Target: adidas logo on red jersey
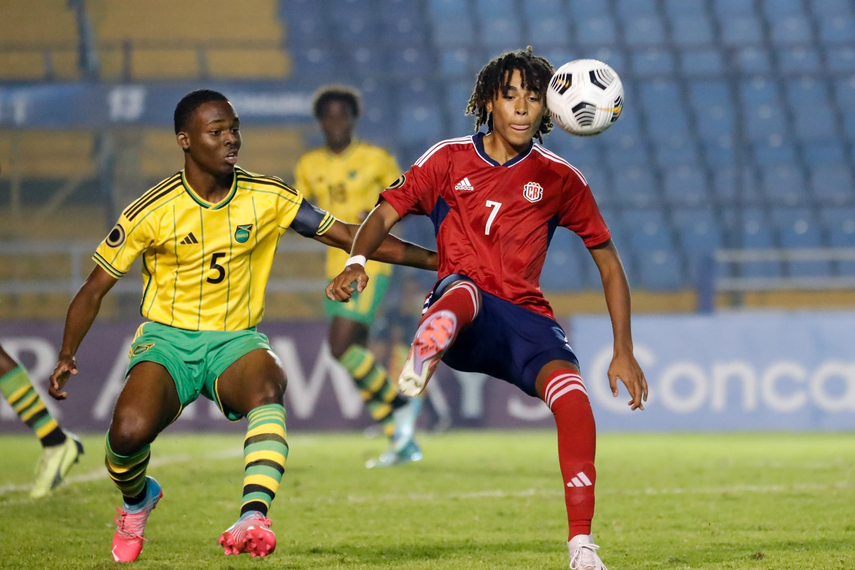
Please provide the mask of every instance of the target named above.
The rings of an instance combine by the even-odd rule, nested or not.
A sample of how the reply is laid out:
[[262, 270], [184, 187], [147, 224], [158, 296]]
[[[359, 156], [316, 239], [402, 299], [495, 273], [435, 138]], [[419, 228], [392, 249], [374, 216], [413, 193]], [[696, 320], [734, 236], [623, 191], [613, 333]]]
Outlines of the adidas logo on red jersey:
[[459, 181], [455, 187], [455, 190], [460, 191], [474, 191], [474, 186], [469, 182], [468, 177], [464, 177], [461, 181]]

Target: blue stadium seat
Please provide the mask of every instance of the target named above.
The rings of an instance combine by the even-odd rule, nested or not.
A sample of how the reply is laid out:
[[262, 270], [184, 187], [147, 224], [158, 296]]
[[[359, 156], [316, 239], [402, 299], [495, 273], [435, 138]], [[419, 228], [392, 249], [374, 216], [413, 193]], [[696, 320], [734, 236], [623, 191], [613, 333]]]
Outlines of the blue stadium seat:
[[385, 70], [386, 64], [388, 58], [385, 50], [361, 46], [354, 49], [348, 49], [344, 50], [344, 56], [346, 59], [349, 70], [358, 76], [362, 76], [382, 74]]
[[483, 17], [481, 20], [481, 37], [484, 45], [491, 49], [497, 48], [503, 51], [518, 49], [522, 39], [522, 35], [519, 19], [511, 15], [497, 16]]
[[[567, 46], [572, 40], [572, 30], [563, 18], [557, 17], [541, 17], [530, 18], [528, 26], [528, 44], [539, 46], [538, 54], [542, 49], [556, 46]], [[556, 67], [565, 61], [561, 60], [554, 61], [550, 60]]]
[[574, 19], [574, 23], [576, 32], [575, 36], [579, 44], [588, 48], [595, 46], [610, 45], [614, 45], [617, 40], [617, 35], [614, 23], [610, 18], [595, 18], [583, 19]]
[[721, 52], [713, 49], [703, 49], [701, 50], [686, 50], [680, 52], [681, 63], [680, 68], [684, 76], [690, 77], [695, 76], [718, 76], [724, 73], [725, 67]]
[[649, 164], [649, 160], [645, 150], [642, 136], [640, 135], [626, 132], [617, 137], [611, 136], [612, 144], [607, 147], [604, 151], [607, 165], [611, 168], [616, 170], [623, 169], [630, 166], [645, 166]]
[[288, 39], [291, 46], [295, 47], [318, 43], [324, 41], [328, 35], [328, 27], [325, 19], [322, 14], [318, 13], [298, 11], [292, 14], [287, 15], [286, 20], [288, 23]]
[[552, 19], [564, 23], [566, 15], [565, 6], [562, 0], [528, 0], [522, 3], [523, 11], [529, 21], [541, 19]]
[[713, 33], [710, 21], [702, 16], [676, 16], [671, 18], [671, 38], [675, 46], [679, 48], [706, 46], [712, 45], [713, 39]]
[[600, 206], [618, 206], [619, 204], [615, 198], [613, 188], [608, 178], [606, 171], [601, 164], [591, 163], [583, 163], [579, 161], [571, 160], [568, 161], [581, 171], [588, 183], [595, 198]]
[[663, 188], [666, 200], [671, 205], [694, 207], [709, 204], [709, 197], [707, 187], [707, 180], [705, 174], [695, 166], [683, 165], [663, 170], [664, 176]]
[[[411, 44], [423, 45], [429, 43], [428, 39], [431, 34], [431, 26], [421, 17], [405, 17], [393, 16], [390, 14], [383, 14], [381, 17], [381, 26], [380, 41], [388, 45], [393, 49], [398, 49]], [[376, 42], [376, 38], [368, 41]]]
[[612, 16], [611, 9], [608, 3], [601, 0], [569, 0], [569, 14], [575, 19], [586, 20], [593, 17], [600, 18], [608, 18]]
[[398, 136], [400, 141], [405, 144], [414, 145], [420, 144], [424, 148], [443, 138], [442, 124], [442, 115], [439, 106], [423, 105], [408, 103], [400, 107], [398, 125]]
[[667, 112], [672, 109], [682, 107], [682, 103], [680, 89], [676, 81], [672, 80], [655, 80], [648, 82], [642, 82], [640, 88], [640, 98], [645, 110], [652, 111]]
[[540, 280], [541, 288], [548, 291], [579, 290], [587, 287], [585, 272], [582, 268], [584, 262], [589, 260], [580, 259], [575, 249], [571, 247], [570, 238], [573, 238], [566, 232], [556, 232], [549, 247]]
[[468, 16], [468, 10], [467, 3], [456, 0], [428, 0], [428, 13], [432, 18], [446, 20], [459, 17], [464, 17]]
[[[731, 17], [729, 16], [720, 21], [722, 43], [727, 46], [734, 47], [752, 45], [757, 46], [762, 44], [763, 38], [763, 34], [762, 27], [758, 19], [754, 16], [749, 16]], [[746, 2], [739, 3], [750, 4]]]
[[802, 0], [764, 0], [761, 4], [764, 13], [768, 19], [772, 20], [793, 17], [805, 17]]
[[632, 17], [631, 19], [624, 21], [624, 40], [627, 46], [631, 49], [652, 46], [658, 46], [663, 44], [665, 40], [665, 35], [664, 26], [661, 20], [655, 17]]
[[840, 47], [836, 48], [828, 48], [826, 52], [826, 57], [828, 69], [833, 72], [851, 72], [855, 71], [855, 50], [851, 47]]
[[771, 70], [771, 64], [769, 54], [767, 50], [756, 47], [747, 47], [740, 49], [737, 53], [737, 59], [739, 67], [743, 72], [753, 74], [768, 74]]
[[560, 131], [552, 133], [545, 139], [544, 143], [545, 148], [557, 154], [572, 164], [576, 165], [577, 163], [586, 164], [596, 163], [600, 161], [600, 156], [598, 145], [593, 138], [570, 136]]
[[[728, 247], [752, 249], [769, 249], [777, 246], [772, 230], [772, 225], [766, 215], [765, 209], [729, 207], [723, 210], [727, 234], [733, 242]], [[732, 274], [738, 274], [745, 277], [780, 277], [782, 273], [781, 262], [754, 261], [740, 264], [735, 264], [730, 268], [737, 270], [728, 272]]]
[[673, 141], [677, 138], [683, 139], [688, 137], [689, 133], [688, 121], [688, 117], [683, 107], [676, 107], [668, 108], [664, 106], [648, 110], [648, 118], [647, 131], [652, 140], [658, 143]]
[[514, 0], [475, 0], [476, 13], [481, 19], [493, 17], [500, 14], [510, 17], [516, 17], [517, 13], [516, 6]]
[[855, 106], [855, 77], [842, 79], [835, 82], [834, 91], [838, 105], [842, 110], [851, 111]]
[[625, 227], [630, 233], [633, 249], [639, 251], [671, 248], [673, 244], [672, 231], [661, 210], [632, 209], [623, 211], [623, 219]]
[[777, 87], [770, 81], [763, 79], [755, 79], [742, 82], [741, 88], [741, 97], [746, 110], [751, 108], [752, 112], [745, 114], [745, 130], [748, 137], [754, 141], [767, 138], [771, 135], [781, 135], [786, 132], [785, 115], [781, 103]]
[[679, 256], [672, 247], [652, 250], [641, 250], [636, 252], [637, 260], [641, 282], [644, 287], [654, 290], [674, 290], [683, 287], [684, 283]]
[[819, 210], [820, 218], [823, 222], [828, 234], [830, 246], [844, 248], [855, 248], [855, 208], [824, 207]]
[[416, 3], [409, 0], [380, 0], [379, 11], [383, 19], [395, 20], [402, 18], [407, 18], [414, 19], [423, 17], [420, 3]]
[[706, 264], [715, 251], [723, 247], [723, 242], [721, 225], [709, 209], [676, 209], [673, 213], [675, 227], [680, 243], [680, 248], [685, 254], [689, 283], [698, 283], [701, 267]]
[[745, 16], [751, 16], [755, 14], [755, 10], [752, 2], [747, 2], [743, 0], [714, 0], [713, 4], [713, 8], [716, 14], [720, 18], [727, 18]]
[[466, 78], [450, 81], [446, 87], [446, 108], [451, 112], [458, 112], [463, 113], [473, 90], [473, 83], [471, 79]]
[[833, 205], [855, 204], [855, 186], [851, 169], [849, 165], [844, 163], [832, 163], [814, 166], [810, 178], [810, 188], [816, 200], [824, 204]]
[[[806, 208], [791, 208], [789, 209], [772, 209], [772, 218], [778, 229], [781, 247], [789, 249], [806, 249], [822, 247], [823, 243], [821, 228], [814, 218], [812, 212]], [[793, 261], [787, 263], [787, 273], [791, 276], [799, 277], [828, 276], [831, 272], [831, 264], [827, 261]]]
[[616, 5], [618, 17], [626, 21], [640, 17], [649, 17], [656, 16], [658, 12], [657, 4], [656, 0], [617, 0]]
[[830, 163], [842, 163], [845, 159], [845, 150], [840, 140], [828, 140], [824, 141], [814, 141], [803, 144], [803, 150], [805, 161], [809, 166], [814, 167]]
[[476, 38], [472, 21], [467, 14], [462, 14], [458, 16], [438, 18], [433, 20], [433, 36], [434, 44], [443, 48], [462, 47], [472, 46], [476, 42]]
[[794, 163], [797, 159], [797, 153], [793, 144], [782, 137], [771, 137], [771, 138], [755, 142], [752, 146], [754, 161], [759, 165], [763, 166], [776, 165], [784, 163]]
[[732, 136], [734, 128], [733, 104], [729, 85], [724, 80], [694, 80], [689, 83], [689, 99], [697, 125], [698, 133], [703, 140], [717, 142], [721, 136]]
[[313, 48], [295, 48], [290, 51], [293, 59], [296, 74], [302, 77], [311, 78], [317, 80], [341, 80], [342, 73], [338, 69], [337, 61], [338, 59], [329, 48], [311, 47]]
[[771, 24], [771, 38], [774, 44], [779, 45], [798, 45], [808, 43], [812, 41], [812, 33], [810, 25], [806, 18], [794, 16], [772, 21]]
[[829, 17], [852, 17], [852, 6], [850, 0], [812, 0], [808, 4], [813, 14], [818, 18]]
[[660, 201], [656, 185], [649, 168], [639, 167], [629, 167], [614, 173], [614, 195], [622, 206], [640, 208], [658, 205]]
[[335, 35], [341, 42], [347, 45], [364, 45], [375, 41], [379, 31], [383, 29], [376, 18], [370, 16], [366, 16], [364, 12], [360, 12], [356, 15], [351, 15], [343, 19], [336, 18]]
[[469, 58], [470, 52], [462, 48], [444, 49], [439, 51], [439, 67], [441, 72], [447, 77], [454, 78], [468, 74], [469, 64]]
[[686, 165], [698, 169], [701, 162], [701, 155], [697, 144], [693, 137], [673, 136], [670, 140], [653, 146], [657, 164], [664, 170], [672, 168], [676, 165]]
[[428, 50], [423, 46], [412, 46], [390, 51], [391, 66], [391, 72], [396, 76], [400, 78], [411, 78], [428, 76], [434, 72], [435, 65], [432, 59], [433, 54], [432, 50]]
[[[723, 134], [714, 139], [704, 140], [701, 145], [705, 161], [713, 168], [730, 167], [735, 163], [735, 153], [733, 143], [733, 136], [728, 134]], [[718, 191], [715, 192], [716, 196], [721, 197]]]
[[703, 18], [707, 17], [705, 0], [665, 0], [664, 5], [665, 13], [671, 17], [680, 17]]
[[680, 239], [681, 248], [689, 252], [703, 252], [717, 249], [723, 246], [721, 225], [710, 208], [678, 208], [673, 211], [673, 218], [674, 226]]
[[839, 16], [825, 17], [819, 19], [819, 30], [821, 41], [827, 45], [847, 45], [851, 46], [855, 40], [855, 22], [851, 17]]
[[753, 169], [749, 167], [744, 167], [740, 170], [741, 174], [737, 179], [737, 170], [732, 166], [723, 166], [716, 166], [713, 172], [713, 184], [711, 188], [717, 201], [722, 204], [738, 204], [755, 205], [763, 202], [758, 183]]
[[635, 74], [642, 77], [673, 74], [674, 68], [674, 56], [671, 52], [658, 49], [643, 50], [633, 51], [631, 55], [632, 59], [632, 66]]
[[835, 136], [836, 132], [835, 120], [828, 99], [826, 85], [811, 78], [788, 81], [786, 87], [788, 99], [793, 112], [795, 133], [801, 140], [820, 140]]
[[763, 191], [769, 203], [776, 205], [792, 206], [805, 203], [808, 199], [807, 186], [802, 170], [793, 164], [778, 164], [760, 168], [759, 172]]
[[779, 70], [786, 74], [796, 74], [813, 73], [821, 68], [821, 61], [818, 52], [812, 48], [797, 47], [795, 48], [786, 48], [778, 51], [778, 62]]

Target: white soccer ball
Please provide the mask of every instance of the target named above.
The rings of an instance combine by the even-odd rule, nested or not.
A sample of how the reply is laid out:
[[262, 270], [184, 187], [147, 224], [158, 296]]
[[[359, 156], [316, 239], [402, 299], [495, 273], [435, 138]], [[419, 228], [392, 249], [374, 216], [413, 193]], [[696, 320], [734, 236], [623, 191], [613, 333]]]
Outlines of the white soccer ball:
[[608, 64], [593, 59], [581, 59], [566, 63], [557, 69], [548, 86], [546, 100], [553, 122], [569, 133], [581, 136], [589, 136], [598, 134], [604, 131], [617, 121], [623, 108], [624, 90], [620, 77]]

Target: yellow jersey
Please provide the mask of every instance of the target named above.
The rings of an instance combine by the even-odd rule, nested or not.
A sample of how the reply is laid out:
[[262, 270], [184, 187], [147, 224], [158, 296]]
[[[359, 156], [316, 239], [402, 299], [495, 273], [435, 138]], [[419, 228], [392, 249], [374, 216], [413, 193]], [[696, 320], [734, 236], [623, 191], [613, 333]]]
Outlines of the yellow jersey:
[[[325, 147], [308, 152], [299, 159], [295, 169], [295, 185], [308, 199], [344, 222], [359, 224], [375, 206], [380, 192], [397, 179], [401, 173], [394, 158], [384, 149], [359, 141], [353, 141], [343, 153], [335, 155]], [[327, 274], [330, 279], [338, 276], [350, 254], [341, 250], [329, 249], [327, 255]], [[366, 272], [370, 275], [389, 275], [392, 270], [390, 265], [369, 261], [366, 265]]]
[[277, 178], [259, 175], [236, 167], [232, 188], [226, 198], [218, 203], [207, 202], [192, 189], [182, 171], [156, 185], [124, 210], [118, 222], [92, 256], [96, 263], [116, 279], [126, 274], [134, 260], [142, 254], [144, 289], [140, 309], [142, 316], [153, 321], [187, 330], [236, 331], [253, 327], [261, 320], [264, 310], [264, 294], [274, 255], [281, 237], [290, 226], [304, 236], [321, 235], [331, 227], [336, 218], [311, 206], [300, 193]]

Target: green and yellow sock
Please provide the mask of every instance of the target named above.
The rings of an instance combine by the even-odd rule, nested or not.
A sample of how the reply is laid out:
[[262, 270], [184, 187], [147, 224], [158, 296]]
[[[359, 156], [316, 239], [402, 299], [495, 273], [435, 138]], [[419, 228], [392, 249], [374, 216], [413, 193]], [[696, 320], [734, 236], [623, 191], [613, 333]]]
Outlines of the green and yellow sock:
[[150, 446], [146, 445], [142, 449], [130, 456], [119, 455], [112, 450], [108, 434], [106, 441], [106, 454], [105, 463], [110, 477], [125, 498], [136, 498], [145, 490], [146, 482], [146, 472], [150, 457]]
[[279, 486], [284, 471], [289, 449], [286, 440], [286, 412], [281, 404], [269, 404], [255, 408], [248, 413], [248, 425], [244, 443], [245, 472], [241, 510], [241, 515], [251, 511], [258, 511], [266, 515]]
[[373, 353], [364, 347], [357, 345], [351, 345], [339, 361], [353, 378], [374, 421], [381, 425], [386, 436], [391, 438], [395, 429], [393, 415], [394, 410], [405, 404], [406, 400], [399, 396], [385, 369], [377, 363]]
[[32, 429], [33, 429], [44, 447], [59, 445], [65, 442], [66, 436], [48, 410], [39, 395], [34, 388], [25, 369], [20, 366], [0, 378], [0, 391], [22, 421]]

